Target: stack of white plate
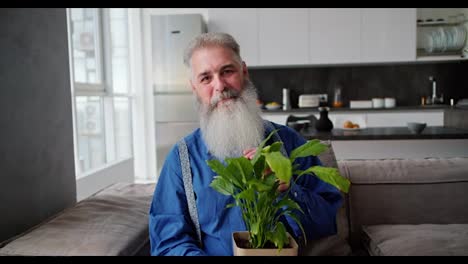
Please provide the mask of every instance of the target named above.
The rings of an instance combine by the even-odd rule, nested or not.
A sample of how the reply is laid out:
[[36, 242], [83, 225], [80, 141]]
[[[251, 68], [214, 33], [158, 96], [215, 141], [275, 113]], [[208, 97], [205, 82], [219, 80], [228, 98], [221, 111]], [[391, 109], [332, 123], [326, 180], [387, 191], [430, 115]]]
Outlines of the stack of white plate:
[[429, 53], [440, 53], [450, 51], [458, 51], [462, 50], [465, 45], [465, 41], [467, 36], [467, 32], [465, 26], [450, 26], [446, 27], [437, 27], [430, 31], [426, 31], [423, 42], [424, 49]]

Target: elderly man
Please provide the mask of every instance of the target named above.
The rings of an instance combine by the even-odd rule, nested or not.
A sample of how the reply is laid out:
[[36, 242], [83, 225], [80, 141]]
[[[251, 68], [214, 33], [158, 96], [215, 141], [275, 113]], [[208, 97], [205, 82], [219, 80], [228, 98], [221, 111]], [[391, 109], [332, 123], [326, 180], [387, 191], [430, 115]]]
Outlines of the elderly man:
[[[239, 46], [232, 36], [222, 33], [206, 33], [195, 38], [185, 50], [185, 64], [191, 69], [190, 85], [197, 99], [200, 118], [200, 127], [187, 136], [169, 152], [161, 172], [150, 209], [149, 228], [152, 255], [233, 255], [231, 236], [231, 232], [246, 230], [239, 207], [224, 208], [233, 201], [232, 197], [220, 194], [209, 186], [215, 174], [206, 164], [206, 160], [217, 159], [221, 161], [228, 157], [245, 156], [250, 159], [255, 153], [255, 148], [272, 130], [280, 128], [277, 135], [283, 143], [287, 153], [306, 142], [300, 135], [291, 129], [262, 119], [256, 102], [257, 96], [255, 88], [249, 78], [246, 64], [241, 59]], [[304, 212], [300, 219], [308, 239], [314, 239], [336, 233], [336, 213], [341, 204], [342, 198], [338, 190], [315, 177], [301, 177], [290, 193], [292, 198], [300, 205]], [[292, 235], [299, 241], [303, 241], [301, 231], [293, 219], [285, 218], [284, 223]], [[317, 157], [299, 159], [300, 168], [305, 168], [321, 164]], [[288, 188], [289, 183], [284, 183], [278, 188], [281, 192]]]

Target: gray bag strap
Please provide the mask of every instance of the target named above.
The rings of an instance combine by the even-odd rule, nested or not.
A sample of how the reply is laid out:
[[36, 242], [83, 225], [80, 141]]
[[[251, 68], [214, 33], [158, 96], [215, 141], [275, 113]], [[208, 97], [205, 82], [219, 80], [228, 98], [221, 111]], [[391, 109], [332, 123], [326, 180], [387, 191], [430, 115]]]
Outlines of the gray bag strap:
[[[270, 121], [264, 120], [264, 124], [266, 127], [270, 132], [276, 129], [272, 123]], [[276, 133], [272, 135], [274, 142], [278, 141], [282, 141], [278, 133]], [[286, 157], [289, 157], [284, 147], [284, 145], [281, 145], [281, 149], [280, 150], [282, 154]]]
[[187, 146], [185, 140], [182, 138], [178, 143], [178, 147], [181, 164], [185, 192], [187, 199], [187, 203], [190, 217], [195, 227], [196, 231], [197, 237], [200, 247], [202, 247], [201, 231], [199, 222], [198, 215], [195, 198], [195, 194], [193, 189], [192, 176], [190, 166], [189, 155]]

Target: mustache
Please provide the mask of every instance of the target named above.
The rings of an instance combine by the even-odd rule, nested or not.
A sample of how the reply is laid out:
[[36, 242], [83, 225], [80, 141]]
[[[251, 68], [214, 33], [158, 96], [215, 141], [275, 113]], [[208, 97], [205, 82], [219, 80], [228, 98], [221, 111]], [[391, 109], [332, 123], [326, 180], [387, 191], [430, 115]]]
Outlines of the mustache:
[[225, 99], [235, 99], [240, 97], [241, 93], [242, 92], [231, 88], [225, 88], [225, 90], [221, 93], [215, 96], [213, 96], [210, 102], [211, 106], [211, 108], [215, 108], [218, 103], [219, 102]]

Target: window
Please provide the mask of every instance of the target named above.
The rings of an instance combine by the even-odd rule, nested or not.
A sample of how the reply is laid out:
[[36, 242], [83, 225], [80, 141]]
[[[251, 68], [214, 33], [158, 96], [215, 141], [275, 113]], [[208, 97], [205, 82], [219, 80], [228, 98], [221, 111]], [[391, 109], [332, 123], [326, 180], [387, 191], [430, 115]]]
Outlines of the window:
[[78, 178], [90, 171], [99, 169], [111, 163], [133, 157], [132, 134], [132, 111], [133, 99], [130, 82], [128, 30], [128, 11], [124, 8], [99, 9], [95, 8], [70, 8], [68, 14], [70, 28], [71, 52], [72, 62], [73, 94], [75, 107], [75, 129], [77, 144], [77, 174]]

